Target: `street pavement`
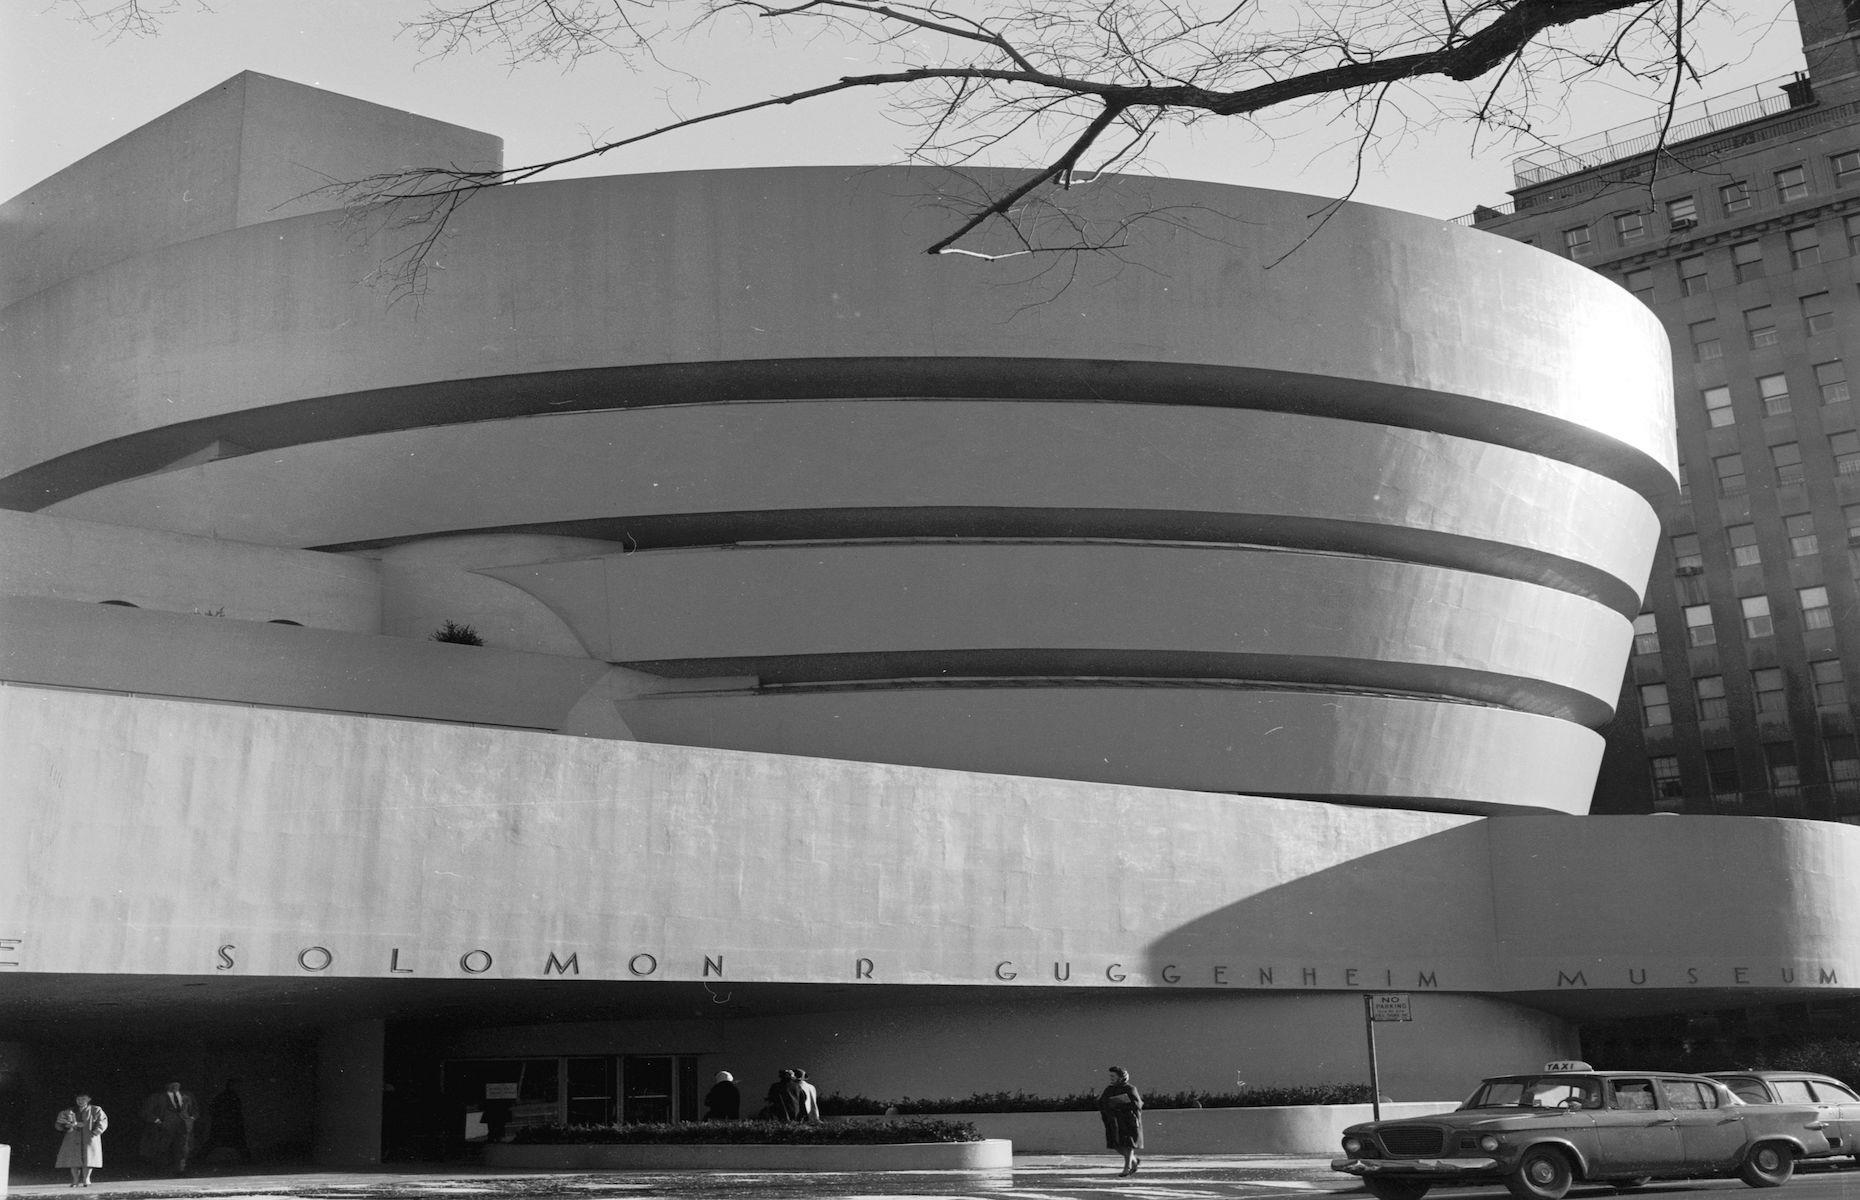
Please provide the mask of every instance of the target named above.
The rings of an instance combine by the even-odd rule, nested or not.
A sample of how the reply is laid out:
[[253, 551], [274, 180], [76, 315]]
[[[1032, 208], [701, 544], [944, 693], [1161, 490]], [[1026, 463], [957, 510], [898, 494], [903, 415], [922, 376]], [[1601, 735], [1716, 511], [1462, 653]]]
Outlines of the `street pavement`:
[[14, 1172], [11, 1197], [133, 1197], [143, 1200], [445, 1200], [693, 1200], [803, 1200], [808, 1197], [865, 1200], [929, 1197], [1025, 1200], [1096, 1200], [1116, 1196], [1137, 1200], [1315, 1200], [1340, 1191], [1367, 1200], [1356, 1181], [1329, 1171], [1326, 1159], [1253, 1156], [1156, 1156], [1144, 1159], [1136, 1177], [1117, 1178], [1121, 1160], [1109, 1156], [1018, 1156], [1006, 1170], [862, 1173], [754, 1172], [493, 1172], [466, 1166], [360, 1172], [298, 1172], [111, 1181], [106, 1168], [95, 1173], [89, 1190], [72, 1190], [62, 1172]]

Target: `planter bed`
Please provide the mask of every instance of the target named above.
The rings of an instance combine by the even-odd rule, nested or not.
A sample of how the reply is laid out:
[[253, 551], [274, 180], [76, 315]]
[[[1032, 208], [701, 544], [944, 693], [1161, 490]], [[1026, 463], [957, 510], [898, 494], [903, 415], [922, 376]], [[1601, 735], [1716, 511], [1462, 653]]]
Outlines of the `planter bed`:
[[[1274, 1154], [1316, 1156], [1338, 1153], [1343, 1128], [1372, 1118], [1372, 1105], [1366, 1104], [1267, 1106], [1186, 1109], [1146, 1109], [1143, 1115], [1145, 1139], [1155, 1154]], [[972, 1123], [984, 1137], [1008, 1141], [1021, 1154], [1106, 1154], [1101, 1120], [1095, 1111], [991, 1112], [939, 1114], [942, 1119]], [[1457, 1109], [1458, 1101], [1382, 1103], [1383, 1118], [1414, 1117]], [[848, 1117], [834, 1119], [857, 1121], [877, 1118]]]
[[1007, 1140], [989, 1139], [969, 1142], [881, 1143], [870, 1144], [618, 1143], [493, 1144], [485, 1148], [484, 1164], [498, 1169], [535, 1170], [693, 1170], [849, 1172], [1006, 1169], [1012, 1164], [1013, 1147]]

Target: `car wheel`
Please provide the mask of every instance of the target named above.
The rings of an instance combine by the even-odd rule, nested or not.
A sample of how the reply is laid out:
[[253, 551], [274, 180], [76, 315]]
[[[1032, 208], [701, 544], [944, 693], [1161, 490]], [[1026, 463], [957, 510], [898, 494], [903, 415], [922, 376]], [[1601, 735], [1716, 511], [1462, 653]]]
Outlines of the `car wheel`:
[[1430, 1183], [1411, 1179], [1389, 1178], [1366, 1178], [1363, 1185], [1378, 1200], [1420, 1200], [1430, 1189]]
[[1520, 1200], [1560, 1200], [1568, 1191], [1573, 1181], [1573, 1174], [1569, 1159], [1559, 1150], [1549, 1147], [1537, 1147], [1526, 1151], [1520, 1159], [1516, 1171], [1506, 1177], [1504, 1182], [1512, 1195]]
[[1794, 1165], [1793, 1150], [1784, 1143], [1759, 1143], [1752, 1149], [1739, 1171], [1739, 1176], [1748, 1186], [1761, 1188], [1781, 1186], [1791, 1178]]

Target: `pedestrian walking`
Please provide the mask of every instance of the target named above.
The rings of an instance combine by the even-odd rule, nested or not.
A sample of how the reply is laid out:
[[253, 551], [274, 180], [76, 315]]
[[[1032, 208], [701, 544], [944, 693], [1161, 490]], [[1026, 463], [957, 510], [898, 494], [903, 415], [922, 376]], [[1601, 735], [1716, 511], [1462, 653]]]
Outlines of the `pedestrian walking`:
[[193, 1095], [184, 1091], [179, 1081], [171, 1081], [164, 1090], [150, 1095], [143, 1104], [141, 1114], [145, 1126], [141, 1149], [144, 1157], [166, 1165], [176, 1175], [184, 1175], [187, 1171], [194, 1127], [200, 1115], [198, 1105]]
[[107, 1116], [102, 1108], [93, 1104], [87, 1094], [80, 1093], [75, 1097], [73, 1106], [58, 1113], [55, 1119], [55, 1128], [64, 1134], [54, 1165], [69, 1169], [71, 1176], [70, 1187], [89, 1187], [91, 1172], [103, 1165], [101, 1134], [107, 1129]]
[[1131, 1085], [1129, 1071], [1119, 1066], [1113, 1066], [1109, 1068], [1113, 1080], [1102, 1090], [1099, 1099], [1099, 1109], [1104, 1128], [1107, 1148], [1123, 1153], [1124, 1167], [1119, 1173], [1120, 1177], [1135, 1175], [1142, 1161], [1136, 1152], [1144, 1148], [1141, 1117], [1143, 1102], [1140, 1093]]

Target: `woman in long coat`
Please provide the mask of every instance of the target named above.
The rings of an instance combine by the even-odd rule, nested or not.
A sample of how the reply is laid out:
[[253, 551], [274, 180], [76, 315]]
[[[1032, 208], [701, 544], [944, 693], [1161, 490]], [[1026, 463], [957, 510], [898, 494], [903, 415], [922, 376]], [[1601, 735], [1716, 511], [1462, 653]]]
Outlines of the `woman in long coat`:
[[1107, 1148], [1122, 1152], [1125, 1166], [1119, 1173], [1121, 1177], [1135, 1174], [1142, 1160], [1135, 1153], [1144, 1148], [1141, 1116], [1143, 1103], [1140, 1093], [1131, 1085], [1129, 1072], [1120, 1066], [1109, 1067], [1114, 1080], [1102, 1090], [1099, 1099], [1099, 1109], [1105, 1132]]
[[55, 1120], [55, 1128], [65, 1133], [54, 1165], [70, 1169], [72, 1187], [89, 1187], [91, 1170], [103, 1166], [101, 1135], [107, 1127], [107, 1116], [101, 1108], [92, 1104], [88, 1095], [78, 1094], [72, 1108], [60, 1111]]

